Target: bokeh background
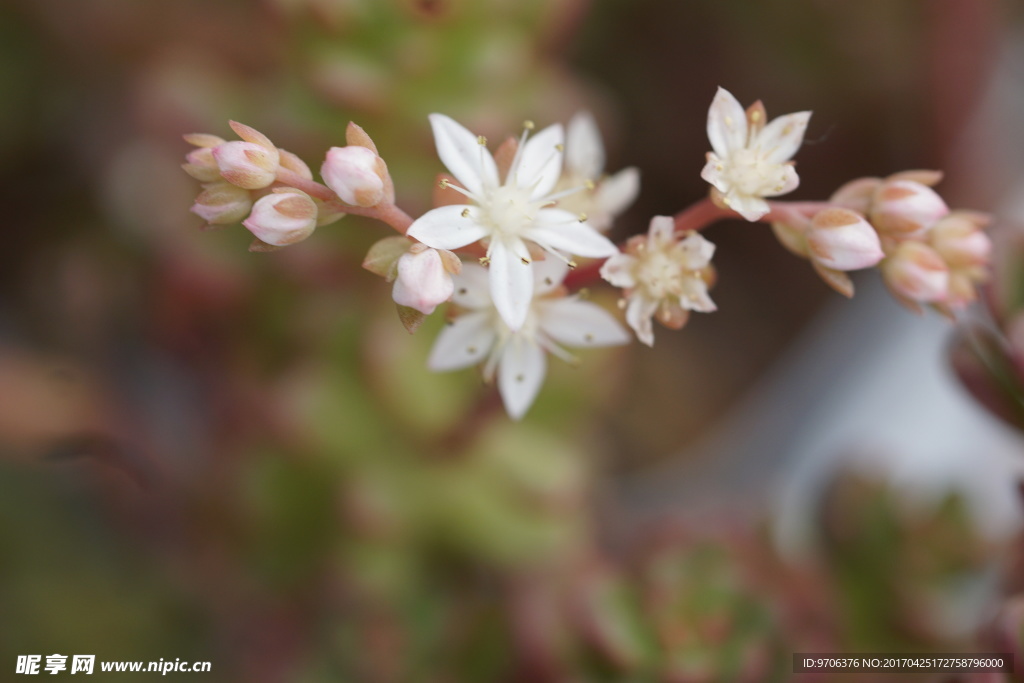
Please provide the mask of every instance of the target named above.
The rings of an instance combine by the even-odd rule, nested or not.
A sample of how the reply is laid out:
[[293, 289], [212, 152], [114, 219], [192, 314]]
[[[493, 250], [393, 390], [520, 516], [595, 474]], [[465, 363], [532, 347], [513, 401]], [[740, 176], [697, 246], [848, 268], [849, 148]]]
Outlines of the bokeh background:
[[[180, 0], [1, 0], [0, 10], [0, 184], [7, 223], [0, 272], [0, 669], [12, 673], [17, 654], [96, 654], [100, 660], [211, 660], [214, 672], [178, 677], [227, 681], [788, 681], [792, 651], [1020, 651], [1024, 620], [1019, 499], [1024, 334], [1010, 329], [1020, 309], [1020, 223], [1024, 213], [1024, 9], [1009, 0], [754, 1], [586, 0]], [[286, 251], [250, 255], [244, 228], [205, 233], [188, 209], [199, 188], [182, 170], [185, 132], [228, 134], [228, 118], [254, 126], [316, 168], [352, 119], [373, 136], [396, 181], [400, 205], [414, 215], [429, 207], [437, 161], [425, 116], [439, 110], [498, 141], [528, 118], [544, 125], [591, 109], [605, 134], [611, 171], [633, 164], [643, 172], [641, 196], [613, 230], [622, 239], [702, 198], [706, 108], [718, 85], [777, 114], [813, 108], [795, 199], [823, 199], [848, 179], [924, 167], [947, 172], [940, 190], [951, 206], [995, 211], [1000, 272], [984, 304], [960, 326], [898, 310], [871, 272], [859, 274], [854, 302], [840, 299], [761, 227], [726, 221], [706, 234], [717, 246], [716, 314], [694, 316], [682, 332], [657, 331], [657, 345], [587, 354], [579, 368], [557, 364], [527, 419], [510, 423], [492, 389], [471, 372], [434, 376], [423, 365], [440, 319], [409, 337], [395, 317], [387, 285], [359, 267], [367, 248], [388, 229], [351, 216]], [[594, 288], [593, 298], [614, 308], [613, 294]]]

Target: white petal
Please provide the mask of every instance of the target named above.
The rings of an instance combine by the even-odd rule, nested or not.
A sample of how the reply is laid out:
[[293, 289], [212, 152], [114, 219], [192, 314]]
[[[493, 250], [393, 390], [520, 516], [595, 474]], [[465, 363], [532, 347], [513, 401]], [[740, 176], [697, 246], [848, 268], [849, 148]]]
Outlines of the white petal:
[[581, 178], [596, 180], [604, 169], [605, 159], [604, 150], [600, 132], [592, 115], [586, 111], [581, 111], [574, 116], [568, 125], [566, 140], [566, 166], [577, 176]]
[[602, 266], [600, 272], [601, 277], [615, 287], [626, 288], [636, 287], [636, 282], [632, 272], [637, 262], [637, 258], [628, 254], [620, 253], [609, 258]]
[[560, 286], [569, 271], [568, 265], [562, 259], [552, 256], [540, 261], [533, 261], [534, 290], [535, 296], [540, 296], [549, 292]]
[[463, 263], [460, 274], [453, 276], [454, 290], [452, 297], [453, 302], [462, 307], [470, 309], [491, 309], [489, 274], [488, 269], [474, 263]]
[[640, 341], [648, 346], [653, 346], [654, 340], [651, 319], [657, 308], [657, 302], [637, 294], [630, 297], [626, 312], [626, 321], [635, 332]]
[[777, 196], [786, 194], [796, 189], [799, 185], [799, 178], [794, 166], [791, 164], [783, 164], [779, 167], [778, 176], [778, 182], [776, 188], [773, 188], [770, 192], [766, 192], [763, 196]]
[[688, 280], [684, 283], [684, 291], [680, 298], [680, 304], [684, 309], [707, 313], [716, 311], [717, 307], [708, 295], [706, 283], [702, 280], [696, 277]]
[[490, 312], [474, 312], [458, 317], [441, 331], [431, 351], [428, 361], [428, 368], [434, 371], [445, 371], [454, 370], [474, 365], [484, 359], [495, 342], [496, 336]]
[[523, 237], [534, 241], [543, 247], [563, 251], [573, 255], [584, 257], [608, 257], [618, 253], [618, 248], [612, 242], [585, 223], [581, 223], [578, 217], [567, 211], [556, 209], [547, 209], [539, 212], [533, 226], [522, 231]]
[[491, 297], [495, 307], [502, 319], [511, 330], [515, 331], [521, 328], [527, 317], [533, 293], [533, 276], [531, 265], [523, 263], [520, 258], [501, 241], [492, 242], [489, 255], [490, 261], [489, 274]]
[[723, 193], [729, 192], [729, 183], [724, 174], [725, 162], [714, 154], [709, 152], [707, 155], [707, 161], [701, 172], [701, 178]]
[[[487, 236], [491, 230], [477, 222], [476, 217], [482, 209], [465, 205], [450, 205], [432, 209], [416, 220], [408, 229], [407, 236], [417, 240], [432, 248], [452, 250], [469, 245]], [[468, 211], [467, 215], [462, 214]]]
[[629, 342], [629, 336], [612, 315], [592, 302], [581, 301], [573, 296], [542, 302], [538, 307], [540, 328], [554, 340], [567, 346], [578, 347], [595, 347], [620, 345]]
[[683, 264], [687, 269], [694, 270], [698, 270], [708, 265], [714, 255], [715, 249], [715, 245], [699, 234], [691, 234], [679, 243], [685, 255]]
[[429, 119], [433, 130], [436, 146], [440, 159], [465, 190], [479, 196], [484, 187], [496, 187], [499, 183], [497, 168], [492, 156], [485, 146], [480, 144], [478, 137], [449, 117], [441, 114], [430, 114]]
[[564, 142], [564, 134], [561, 124], [554, 124], [528, 138], [520, 153], [517, 166], [509, 172], [514, 174], [513, 181], [521, 188], [531, 188], [530, 198], [535, 199], [548, 195], [556, 184], [561, 174], [563, 152], [560, 148]]
[[657, 248], [661, 245], [674, 241], [675, 222], [672, 217], [664, 216], [656, 216], [650, 221], [648, 235], [648, 246], [653, 249]]
[[513, 419], [518, 420], [523, 416], [535, 400], [546, 374], [546, 358], [544, 352], [536, 345], [517, 336], [510, 339], [503, 350], [498, 375], [498, 387], [507, 411]]
[[732, 94], [723, 88], [719, 87], [709, 109], [707, 125], [707, 133], [713, 149], [719, 157], [727, 157], [731, 151], [746, 147], [748, 132], [746, 114], [743, 108]]
[[603, 180], [595, 191], [594, 201], [600, 212], [609, 214], [613, 217], [618, 215], [631, 205], [639, 193], [640, 183], [640, 174], [638, 169], [634, 167], [629, 167]]
[[771, 121], [760, 133], [752, 146], [760, 149], [766, 161], [770, 163], [781, 163], [790, 159], [801, 146], [812, 111], [805, 111], [779, 117]]
[[726, 197], [729, 208], [737, 212], [747, 220], [752, 222], [758, 220], [769, 212], [770, 208], [767, 202], [760, 197], [739, 194], [731, 191]]

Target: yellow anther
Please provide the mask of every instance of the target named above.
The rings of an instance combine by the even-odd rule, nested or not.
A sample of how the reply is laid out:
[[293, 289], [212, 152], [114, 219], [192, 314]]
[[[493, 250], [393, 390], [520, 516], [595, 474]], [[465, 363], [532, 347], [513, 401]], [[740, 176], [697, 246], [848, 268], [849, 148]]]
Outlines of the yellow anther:
[[564, 150], [564, 144], [558, 143], [560, 144], [555, 145], [556, 150], [559, 152], [563, 152]]
[[470, 209], [468, 208], [463, 209], [463, 210], [460, 215], [464, 218], [468, 218], [470, 215]]
[[448, 189], [449, 185], [450, 185], [447, 179], [441, 179], [438, 184], [441, 189]]
[[486, 146], [487, 142], [486, 136], [480, 135], [477, 139], [478, 144], [482, 146]]
[[567, 264], [570, 270], [577, 268], [578, 264], [574, 261], [569, 261]]
[[524, 129], [530, 131], [534, 130], [535, 126], [534, 122], [531, 120], [524, 120], [523, 125]]
[[594, 190], [596, 186], [593, 180], [587, 178], [584, 182], [584, 186], [586, 190], [590, 191]]
[[585, 213], [579, 213], [578, 218], [579, 222], [583, 223], [584, 222], [588, 219], [588, 215]]
[[484, 266], [488, 266], [490, 262], [490, 261], [489, 257], [485, 256], [479, 259], [479, 261], [480, 265]]
[[520, 259], [523, 265], [530, 265], [530, 261], [525, 257]]

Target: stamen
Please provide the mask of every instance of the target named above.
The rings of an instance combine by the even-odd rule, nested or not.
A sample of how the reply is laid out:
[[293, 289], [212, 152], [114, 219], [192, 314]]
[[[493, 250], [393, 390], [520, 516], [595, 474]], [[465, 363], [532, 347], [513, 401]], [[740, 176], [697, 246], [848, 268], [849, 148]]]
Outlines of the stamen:
[[578, 267], [578, 264], [574, 261], [571, 260], [567, 262], [567, 264], [570, 270], [572, 270]]
[[487, 139], [484, 135], [479, 135], [477, 139], [478, 144], [482, 146], [486, 146], [487, 144]]
[[580, 223], [584, 223], [588, 219], [588, 215], [585, 213], [581, 213], [578, 215], [578, 219]]
[[488, 266], [490, 262], [490, 258], [487, 256], [483, 256], [485, 257], [480, 257], [479, 261], [480, 265], [484, 266]]
[[628, 304], [627, 300], [624, 298], [620, 298], [617, 302], [617, 307], [621, 310], [625, 310]]
[[468, 218], [470, 216], [470, 212], [469, 208], [464, 208], [460, 215], [464, 218]]
[[521, 263], [524, 265], [530, 265], [530, 261], [526, 258], [521, 258]]
[[564, 144], [560, 143], [555, 145], [555, 149], [560, 153], [564, 151]]
[[589, 179], [585, 179], [583, 184], [584, 188], [588, 191], [595, 191], [596, 186], [593, 180]]
[[531, 120], [525, 120], [523, 123], [523, 127], [526, 131], [530, 131], [534, 130], [535, 126], [534, 122]]

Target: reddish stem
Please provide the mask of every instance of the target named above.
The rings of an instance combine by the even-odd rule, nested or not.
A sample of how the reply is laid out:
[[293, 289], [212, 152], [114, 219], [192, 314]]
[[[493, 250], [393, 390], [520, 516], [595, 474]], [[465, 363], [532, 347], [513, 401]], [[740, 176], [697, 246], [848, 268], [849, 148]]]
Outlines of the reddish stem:
[[279, 167], [277, 173], [277, 180], [283, 184], [293, 187], [323, 201], [332, 209], [345, 213], [369, 217], [384, 222], [400, 233], [404, 235], [413, 221], [409, 215], [392, 203], [381, 204], [371, 207], [364, 207], [349, 205], [340, 200], [336, 194], [327, 186], [307, 178], [289, 169]]

